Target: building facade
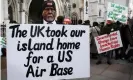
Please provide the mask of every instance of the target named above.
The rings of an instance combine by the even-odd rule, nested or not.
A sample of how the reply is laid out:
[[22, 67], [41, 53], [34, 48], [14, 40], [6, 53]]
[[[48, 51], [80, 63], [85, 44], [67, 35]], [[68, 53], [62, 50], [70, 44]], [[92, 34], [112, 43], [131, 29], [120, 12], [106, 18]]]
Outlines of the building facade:
[[[44, 0], [1, 0], [1, 5], [0, 9], [1, 9], [3, 13], [0, 14], [1, 18], [1, 22], [3, 22], [3, 21], [7, 23], [9, 23], [11, 21], [19, 23], [24, 23], [22, 24], [29, 23], [34, 23], [34, 21], [39, 20], [41, 15], [41, 12], [42, 4]], [[84, 0], [53, 0], [55, 3], [56, 4], [57, 16], [62, 16], [74, 19], [82, 19], [82, 21], [84, 17], [83, 16], [83, 12], [84, 14], [83, 8]]]
[[105, 11], [106, 13], [105, 9], [106, 11], [105, 4], [105, 0], [89, 0], [89, 19], [91, 22], [91, 24], [96, 21], [97, 22], [104, 22], [105, 20]]
[[[57, 16], [61, 15], [62, 16], [69, 18], [73, 21], [76, 21], [76, 24], [79, 19], [80, 19], [84, 21], [89, 19], [91, 22], [91, 23], [95, 21], [100, 22], [104, 22], [106, 19], [107, 6], [107, 2], [112, 2], [117, 3], [126, 6], [130, 7], [129, 8], [129, 13], [131, 17], [133, 13], [133, 7], [132, 9], [133, 1], [131, 0], [54, 0], [56, 4], [57, 12]], [[22, 24], [29, 23], [34, 23], [34, 21], [39, 20], [41, 15], [41, 10], [42, 4], [44, 0], [0, 0], [0, 9], [1, 11], [0, 15], [1, 19], [0, 18], [0, 23], [4, 22], [7, 23], [11, 22], [24, 23]]]
[[[1, 24], [2, 22], [9, 23], [11, 21], [13, 21], [19, 23], [23, 23], [23, 24], [27, 23], [31, 23], [35, 21], [36, 20], [40, 19], [41, 13], [41, 9], [43, 2], [43, 0], [1, 0], [1, 4], [0, 2], [1, 8], [0, 6], [1, 12], [0, 16], [1, 18]], [[63, 6], [62, 1], [63, 0], [54, 0], [56, 5], [57, 11], [57, 16], [59, 15], [63, 15], [63, 12], [61, 11], [65, 11], [62, 9], [65, 9], [61, 6]]]
[[84, 15], [83, 17], [84, 13], [84, 9], [83, 11], [84, 7], [84, 0], [62, 0], [64, 4], [64, 14], [65, 12], [64, 16], [67, 18], [70, 18], [72, 20], [72, 24], [77, 24], [78, 20], [80, 19], [84, 21]]

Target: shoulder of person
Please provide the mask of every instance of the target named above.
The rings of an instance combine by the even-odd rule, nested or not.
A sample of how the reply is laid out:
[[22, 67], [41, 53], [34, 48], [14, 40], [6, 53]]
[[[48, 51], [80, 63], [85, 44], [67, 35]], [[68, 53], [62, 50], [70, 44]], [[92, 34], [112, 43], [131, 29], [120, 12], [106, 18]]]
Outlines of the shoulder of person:
[[99, 28], [99, 26], [94, 26], [97, 28]]
[[91, 33], [94, 29], [94, 27], [90, 27], [90, 28]]
[[34, 22], [36, 23], [34, 24], [43, 24], [43, 20], [38, 20]]

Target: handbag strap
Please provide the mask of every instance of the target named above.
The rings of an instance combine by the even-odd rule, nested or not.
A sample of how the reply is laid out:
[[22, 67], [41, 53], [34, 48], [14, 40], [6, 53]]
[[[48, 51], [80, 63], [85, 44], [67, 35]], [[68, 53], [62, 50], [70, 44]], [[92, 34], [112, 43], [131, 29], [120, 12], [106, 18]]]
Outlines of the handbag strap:
[[95, 28], [97, 27], [94, 27], [96, 31], [98, 34], [99, 36], [100, 34], [100, 32]]

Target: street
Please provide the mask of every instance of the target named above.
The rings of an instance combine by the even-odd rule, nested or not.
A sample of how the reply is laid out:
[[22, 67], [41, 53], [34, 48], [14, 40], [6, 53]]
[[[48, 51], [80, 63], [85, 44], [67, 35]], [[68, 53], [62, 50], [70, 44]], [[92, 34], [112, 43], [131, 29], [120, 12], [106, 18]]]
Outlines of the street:
[[[70, 79], [72, 80], [133, 80], [133, 64], [131, 63], [127, 63], [126, 61], [122, 60], [112, 60], [112, 63], [114, 64], [110, 65], [106, 64], [106, 58], [101, 65], [96, 65], [95, 62], [96, 64], [96, 60], [91, 60], [91, 66], [90, 64], [91, 72], [91, 77], [88, 79], [89, 78], [75, 79]], [[7, 75], [6, 67], [6, 63], [5, 65], [6, 61], [6, 58], [4, 57], [2, 57], [2, 69], [1, 67], [2, 71], [2, 79], [0, 80], [7, 80], [7, 76], [6, 73]]]

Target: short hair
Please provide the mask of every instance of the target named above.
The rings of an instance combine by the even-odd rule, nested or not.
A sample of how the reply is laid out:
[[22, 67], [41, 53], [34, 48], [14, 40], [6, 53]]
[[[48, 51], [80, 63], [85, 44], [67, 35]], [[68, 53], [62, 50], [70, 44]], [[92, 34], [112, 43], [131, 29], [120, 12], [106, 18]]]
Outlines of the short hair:
[[58, 16], [57, 19], [57, 24], [63, 24], [64, 18], [63, 16]]
[[93, 22], [93, 26], [98, 26], [99, 25], [98, 22]]
[[82, 20], [80, 20], [82, 19], [78, 20], [78, 24], [82, 24]]

